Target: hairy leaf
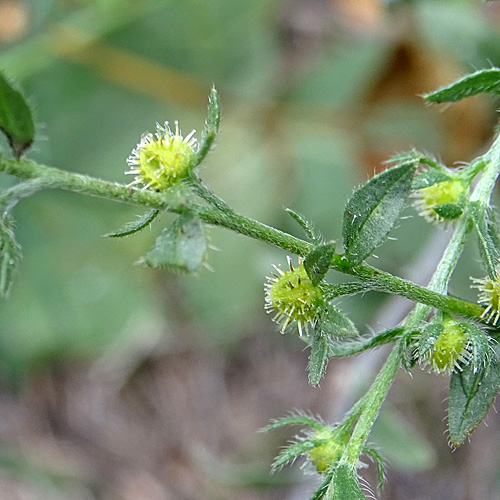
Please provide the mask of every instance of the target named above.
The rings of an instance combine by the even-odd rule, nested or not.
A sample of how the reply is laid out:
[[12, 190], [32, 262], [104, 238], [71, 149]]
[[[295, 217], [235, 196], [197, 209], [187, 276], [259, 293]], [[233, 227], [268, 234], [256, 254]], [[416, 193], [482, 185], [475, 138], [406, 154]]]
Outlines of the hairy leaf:
[[395, 225], [405, 205], [417, 164], [416, 160], [390, 168], [375, 176], [355, 191], [345, 208], [343, 220], [343, 237], [346, 256], [353, 265], [359, 264], [372, 254], [373, 250], [385, 241], [389, 232]]
[[304, 230], [311, 241], [316, 242], [318, 239], [315, 234], [314, 229], [311, 223], [306, 220], [303, 216], [291, 209], [287, 208], [286, 211]]
[[433, 209], [438, 216], [442, 217], [448, 221], [457, 219], [463, 214], [463, 210], [458, 204], [452, 203], [446, 203], [434, 207]]
[[464, 442], [486, 415], [500, 387], [500, 347], [497, 343], [490, 362], [485, 368], [475, 371], [473, 364], [464, 367], [463, 371], [453, 373], [450, 380], [448, 420], [450, 441], [453, 446], [458, 446]]
[[377, 466], [377, 488], [380, 490], [382, 487], [385, 480], [385, 467], [383, 459], [376, 449], [369, 447], [364, 446], [363, 449], [364, 453], [371, 457], [374, 461]]
[[334, 471], [332, 470], [326, 474], [323, 480], [320, 485], [316, 490], [310, 500], [321, 500], [326, 498], [325, 495], [326, 494], [333, 479]]
[[308, 373], [309, 383], [314, 386], [319, 384], [325, 371], [328, 359], [329, 349], [329, 337], [316, 331], [315, 331], [312, 337], [311, 349], [308, 366]]
[[184, 213], [170, 226], [166, 228], [156, 240], [153, 247], [141, 261], [152, 267], [162, 267], [173, 271], [188, 272], [193, 272], [199, 269], [202, 265], [207, 248], [207, 244], [204, 232], [203, 223], [193, 215], [188, 213]]
[[329, 357], [338, 357], [347, 356], [362, 352], [366, 350], [392, 342], [400, 335], [401, 335], [405, 329], [401, 328], [388, 330], [373, 337], [357, 339], [342, 343], [336, 343], [330, 344], [329, 353]]
[[316, 430], [320, 430], [327, 429], [325, 425], [310, 417], [303, 415], [292, 415], [294, 416], [285, 417], [278, 419], [267, 426], [262, 431], [268, 431], [272, 430], [288, 425], [299, 425], [308, 426]]
[[332, 258], [335, 251], [335, 242], [331, 242], [326, 244], [316, 246], [306, 257], [304, 263], [304, 267], [309, 277], [314, 285], [318, 285], [324, 278], [329, 269]]
[[294, 460], [301, 455], [305, 454], [308, 451], [328, 443], [330, 441], [327, 439], [309, 439], [297, 442], [292, 444], [286, 448], [282, 450], [273, 463], [272, 466], [275, 469], [279, 468]]
[[315, 330], [319, 335], [343, 340], [358, 337], [359, 334], [355, 326], [351, 320], [338, 309], [329, 304], [325, 304], [318, 313], [316, 321]]
[[500, 94], [500, 69], [495, 68], [484, 69], [468, 75], [456, 81], [449, 85], [442, 87], [435, 91], [422, 95], [427, 100], [436, 103], [451, 102], [455, 102], [468, 97], [483, 93]]
[[35, 133], [35, 129], [31, 111], [29, 106], [22, 93], [15, 89], [7, 80], [1, 71], [0, 74], [0, 130], [5, 134], [14, 155], [18, 158], [30, 147], [33, 142]]
[[500, 263], [500, 238], [493, 211], [479, 202], [472, 202], [470, 205], [470, 213], [479, 238], [479, 247], [481, 258], [491, 279], [496, 279], [497, 273], [497, 269]]
[[135, 221], [126, 224], [119, 230], [113, 233], [106, 234], [105, 236], [114, 238], [127, 236], [135, 233], [147, 227], [157, 217], [160, 212], [160, 209], [152, 209], [141, 216]]
[[218, 99], [218, 94], [216, 88], [212, 87], [209, 97], [209, 101], [207, 117], [204, 128], [202, 132], [200, 145], [195, 161], [195, 166], [200, 164], [209, 152], [213, 144], [219, 129], [220, 121], [220, 111]]
[[440, 170], [433, 169], [431, 170], [427, 170], [417, 175], [414, 179], [412, 185], [412, 189], [417, 190], [427, 188], [433, 185], [441, 182], [450, 180], [451, 178], [448, 174]]

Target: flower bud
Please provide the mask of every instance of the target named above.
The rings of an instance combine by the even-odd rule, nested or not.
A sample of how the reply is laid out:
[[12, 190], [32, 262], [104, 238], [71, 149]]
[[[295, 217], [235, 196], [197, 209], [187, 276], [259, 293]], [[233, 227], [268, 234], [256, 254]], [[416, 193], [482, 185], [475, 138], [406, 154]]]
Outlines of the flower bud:
[[276, 314], [273, 320], [282, 324], [281, 332], [283, 333], [288, 325], [294, 321], [296, 322], [301, 336], [303, 329], [307, 330], [308, 323], [314, 323], [318, 307], [323, 303], [323, 292], [319, 285], [314, 285], [308, 276], [301, 260], [295, 269], [288, 257], [288, 262], [290, 270], [286, 272], [275, 266], [274, 267], [278, 274], [268, 277], [268, 281], [265, 286], [265, 299], [266, 303], [265, 307], [268, 312], [274, 311]]
[[156, 191], [164, 191], [172, 185], [189, 174], [195, 158], [197, 141], [193, 136], [195, 132], [194, 130], [184, 138], [179, 129], [178, 123], [176, 120], [174, 133], [166, 121], [163, 127], [157, 123], [157, 131], [154, 135], [150, 133], [143, 135], [140, 142], [129, 157], [127, 163], [131, 169], [126, 174], [136, 175], [134, 181], [129, 185], [142, 184], [144, 189], [152, 189]]

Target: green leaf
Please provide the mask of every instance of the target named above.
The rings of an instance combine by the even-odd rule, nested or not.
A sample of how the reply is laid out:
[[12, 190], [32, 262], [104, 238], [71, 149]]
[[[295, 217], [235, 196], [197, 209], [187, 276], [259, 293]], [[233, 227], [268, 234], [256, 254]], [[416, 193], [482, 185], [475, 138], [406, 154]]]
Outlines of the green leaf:
[[335, 251], [335, 242], [331, 242], [326, 244], [316, 246], [306, 257], [304, 263], [304, 267], [310, 279], [315, 286], [319, 284], [323, 280], [329, 269], [331, 261]]
[[448, 221], [457, 219], [462, 215], [463, 209], [458, 205], [454, 203], [445, 203], [447, 204], [442, 204], [434, 207], [433, 209], [437, 215], [441, 216]]
[[450, 441], [453, 446], [458, 446], [464, 442], [486, 415], [500, 387], [500, 347], [497, 343], [489, 365], [485, 368], [475, 372], [473, 364], [464, 367], [463, 371], [453, 373], [450, 380], [448, 420]]
[[214, 142], [219, 129], [220, 121], [220, 111], [218, 99], [218, 94], [216, 88], [212, 87], [211, 92], [209, 96], [209, 100], [207, 117], [204, 128], [202, 132], [200, 144], [193, 167], [198, 166], [204, 159], [210, 150]]
[[372, 458], [377, 466], [377, 489], [381, 489], [385, 480], [385, 465], [382, 456], [378, 452], [378, 451], [373, 448], [364, 446], [363, 448], [363, 452]]
[[207, 248], [207, 244], [205, 236], [203, 223], [193, 215], [189, 213], [184, 213], [170, 226], [165, 229], [157, 239], [153, 247], [141, 261], [151, 267], [160, 267], [175, 271], [186, 272], [190, 273], [198, 270], [202, 265]]
[[436, 103], [451, 102], [455, 102], [468, 97], [476, 95], [480, 93], [500, 94], [500, 69], [496, 68], [481, 70], [466, 76], [449, 85], [442, 87], [435, 91], [422, 95], [427, 100]]
[[309, 383], [314, 386], [318, 385], [325, 371], [328, 359], [329, 347], [329, 339], [326, 335], [319, 333], [316, 330], [312, 336], [311, 349], [308, 366], [308, 373]]
[[21, 253], [20, 248], [15, 239], [13, 229], [13, 221], [9, 216], [5, 215], [0, 220], [0, 296], [5, 298], [9, 295], [13, 282], [14, 277], [17, 271], [18, 265], [21, 259]]
[[372, 254], [373, 250], [384, 242], [389, 232], [395, 225], [405, 205], [417, 164], [416, 160], [390, 168], [375, 176], [355, 191], [345, 208], [343, 220], [343, 236], [346, 256], [353, 265], [359, 264]]
[[335, 470], [333, 477], [333, 480], [330, 485], [329, 490], [333, 490], [330, 495], [330, 491], [327, 491], [326, 496], [323, 498], [330, 500], [365, 500], [365, 497], [361, 489], [359, 481], [357, 477], [355, 468], [348, 464], [340, 464]]
[[286, 211], [304, 230], [311, 241], [316, 242], [318, 239], [316, 235], [313, 227], [311, 223], [306, 220], [303, 216], [291, 209], [287, 208]]
[[398, 336], [402, 334], [404, 330], [403, 328], [397, 328], [395, 329], [388, 330], [373, 337], [356, 340], [352, 340], [344, 343], [336, 343], [330, 344], [329, 353], [329, 357], [342, 357], [362, 352], [371, 348], [386, 344], [395, 340]]
[[444, 326], [442, 322], [442, 315], [437, 315], [435, 320], [426, 326], [423, 330], [422, 334], [419, 339], [418, 350], [419, 357], [421, 357], [435, 345], [439, 337], [444, 330]]
[[308, 451], [328, 443], [330, 439], [308, 439], [306, 440], [297, 442], [292, 444], [286, 448], [282, 450], [273, 463], [272, 466], [275, 470], [294, 460], [301, 455], [305, 454]]
[[328, 429], [328, 427], [314, 419], [303, 415], [292, 415], [294, 416], [285, 417], [278, 419], [274, 421], [263, 429], [263, 431], [268, 431], [272, 430], [288, 425], [299, 425], [308, 426], [316, 430]]
[[481, 258], [487, 270], [488, 275], [491, 279], [495, 280], [497, 276], [497, 270], [500, 260], [500, 239], [493, 211], [489, 209], [479, 202], [472, 202], [470, 205], [470, 213], [479, 238], [479, 247]]
[[316, 320], [315, 331], [319, 335], [329, 338], [333, 337], [341, 340], [350, 339], [360, 336], [355, 326], [351, 320], [338, 309], [330, 304], [325, 304], [318, 313]]
[[137, 220], [126, 224], [119, 230], [113, 233], [106, 234], [105, 236], [114, 238], [127, 236], [135, 233], [141, 230], [150, 225], [153, 220], [159, 215], [160, 211], [159, 209], [152, 209], [138, 218]]
[[453, 178], [440, 170], [433, 169], [431, 170], [427, 170], [417, 175], [414, 179], [412, 185], [412, 190], [417, 190], [427, 188], [435, 184], [445, 181], [451, 180]]
[[325, 494], [326, 494], [333, 479], [334, 472], [333, 470], [329, 472], [328, 472], [324, 478], [320, 485], [316, 490], [312, 497], [311, 496], [310, 500], [321, 500], [325, 498]]
[[30, 147], [33, 142], [35, 133], [35, 129], [31, 111], [29, 106], [23, 95], [10, 84], [5, 77], [0, 71], [0, 130], [5, 134], [14, 155], [18, 158]]

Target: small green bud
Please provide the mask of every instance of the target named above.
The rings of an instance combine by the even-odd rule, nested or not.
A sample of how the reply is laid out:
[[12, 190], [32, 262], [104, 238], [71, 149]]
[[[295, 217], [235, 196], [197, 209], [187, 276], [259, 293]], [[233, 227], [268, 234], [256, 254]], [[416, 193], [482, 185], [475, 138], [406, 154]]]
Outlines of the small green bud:
[[424, 217], [427, 221], [435, 223], [445, 222], [449, 222], [458, 218], [463, 213], [462, 206], [463, 200], [467, 190], [466, 184], [460, 179], [456, 179], [450, 178], [449, 180], [445, 180], [424, 188], [414, 191], [412, 195], [415, 199], [414, 205], [420, 215]]
[[130, 185], [142, 184], [144, 189], [152, 189], [156, 191], [164, 191], [175, 183], [189, 174], [195, 159], [197, 141], [194, 137], [194, 130], [184, 138], [179, 129], [177, 120], [175, 126], [175, 133], [170, 128], [167, 121], [163, 126], [157, 124], [157, 131], [154, 135], [150, 133], [143, 135], [140, 142], [129, 157], [127, 163], [131, 169], [125, 173], [137, 176]]
[[317, 472], [324, 472], [328, 470], [332, 464], [340, 460], [346, 444], [339, 442], [334, 432], [326, 428], [325, 429], [317, 430], [312, 437], [313, 440], [324, 439], [328, 439], [328, 442], [314, 448], [308, 452], [308, 456], [316, 468]]
[[500, 275], [497, 275], [495, 279], [488, 277], [480, 279], [472, 278], [474, 285], [471, 286], [478, 289], [480, 293], [479, 292], [478, 303], [485, 307], [481, 317], [486, 319], [490, 324], [497, 325], [500, 318]]
[[[440, 331], [439, 335], [432, 345], [424, 352], [421, 359], [424, 365], [429, 366], [434, 372], [439, 373], [445, 372], [449, 373], [460, 368], [460, 364], [467, 364], [471, 358], [470, 340], [461, 322], [455, 320], [451, 317], [447, 317], [439, 325], [433, 324], [428, 327], [435, 331]], [[432, 336], [427, 341], [433, 341]]]
[[304, 328], [307, 332], [308, 323], [314, 323], [318, 308], [323, 302], [323, 292], [319, 285], [314, 285], [307, 273], [301, 260], [295, 269], [291, 263], [291, 261], [288, 257], [289, 271], [283, 271], [279, 268], [275, 266], [274, 267], [278, 274], [268, 277], [268, 281], [265, 286], [265, 309], [269, 312], [277, 312], [273, 320], [282, 324], [281, 332], [283, 333], [288, 325], [294, 321], [296, 321], [301, 336]]

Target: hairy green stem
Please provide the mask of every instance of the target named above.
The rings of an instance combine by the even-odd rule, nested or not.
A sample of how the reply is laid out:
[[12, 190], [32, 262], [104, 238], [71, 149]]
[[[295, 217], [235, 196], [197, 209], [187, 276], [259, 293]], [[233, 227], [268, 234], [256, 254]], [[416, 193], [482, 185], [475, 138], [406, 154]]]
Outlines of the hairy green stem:
[[382, 404], [386, 396], [394, 378], [401, 364], [399, 341], [393, 348], [386, 362], [378, 374], [369, 390], [362, 399], [363, 410], [360, 415], [343, 456], [340, 462], [346, 462], [353, 466], [356, 466], [369, 433], [379, 413]]
[[[56, 188], [111, 200], [137, 204], [149, 207], [179, 212], [187, 208], [193, 208], [202, 220], [208, 223], [225, 228], [258, 240], [264, 241], [300, 256], [305, 257], [313, 247], [312, 244], [245, 216], [235, 213], [206, 188], [198, 188], [197, 193], [212, 206], [192, 205], [188, 201], [182, 208], [169, 208], [166, 193], [139, 189], [39, 164], [29, 160], [13, 160], [0, 157], [0, 171], [25, 179], [40, 179], [46, 188]], [[342, 255], [334, 255], [331, 266], [341, 272], [355, 276], [368, 286], [366, 288], [400, 295], [415, 301], [450, 312], [478, 319], [484, 311], [480, 306], [452, 297], [437, 293], [372, 267], [364, 265], [352, 266]]]

